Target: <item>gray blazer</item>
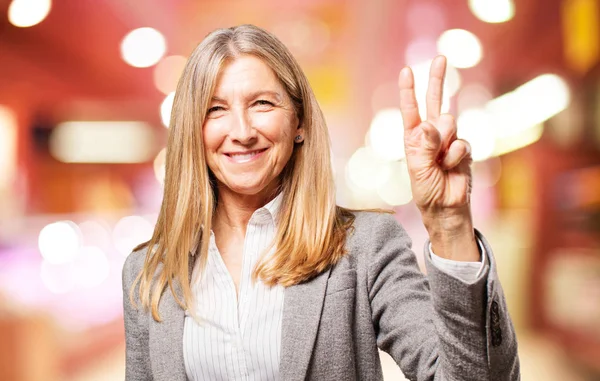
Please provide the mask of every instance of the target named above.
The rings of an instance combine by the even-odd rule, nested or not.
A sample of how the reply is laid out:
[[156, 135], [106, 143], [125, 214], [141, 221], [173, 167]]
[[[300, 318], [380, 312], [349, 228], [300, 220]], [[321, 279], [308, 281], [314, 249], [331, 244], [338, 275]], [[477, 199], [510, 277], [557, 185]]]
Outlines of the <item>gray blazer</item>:
[[[280, 379], [293, 381], [308, 380], [383, 380], [378, 347], [390, 354], [409, 380], [520, 380], [516, 337], [507, 309], [491, 249], [483, 237], [477, 233], [488, 254], [489, 268], [470, 285], [449, 275], [434, 267], [426, 254], [427, 278], [420, 271], [407, 234], [391, 215], [361, 212], [356, 214], [355, 228], [347, 240], [348, 254], [336, 265], [309, 281], [285, 289], [280, 366]], [[130, 254], [123, 268], [125, 337], [126, 341], [126, 380], [185, 381], [186, 377], [183, 355], [184, 310], [179, 307], [168, 290], [164, 294], [158, 309], [164, 322], [156, 323], [149, 313], [134, 309], [129, 302], [128, 292], [144, 261], [145, 250]]]

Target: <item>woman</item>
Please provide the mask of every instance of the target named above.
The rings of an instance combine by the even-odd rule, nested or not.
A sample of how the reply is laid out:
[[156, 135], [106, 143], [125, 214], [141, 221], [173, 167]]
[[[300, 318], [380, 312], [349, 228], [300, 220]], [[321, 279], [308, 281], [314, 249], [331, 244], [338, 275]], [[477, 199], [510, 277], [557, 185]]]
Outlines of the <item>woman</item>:
[[428, 277], [419, 272], [409, 237], [390, 214], [352, 211], [336, 206], [328, 136], [324, 119], [304, 74], [287, 49], [274, 36], [256, 27], [248, 25], [214, 31], [191, 54], [178, 86], [173, 107], [167, 151], [164, 198], [153, 237], [128, 257], [123, 272], [127, 380], [138, 380], [366, 380], [383, 379], [377, 347], [390, 353], [410, 380], [517, 380], [519, 375], [516, 341], [489, 246], [473, 227], [470, 210], [470, 147], [457, 137], [453, 117], [440, 113], [446, 59], [439, 57], [432, 64], [427, 101], [427, 121], [420, 121], [410, 68], [400, 72], [401, 107], [405, 129], [405, 148], [414, 198], [431, 239], [425, 249]]

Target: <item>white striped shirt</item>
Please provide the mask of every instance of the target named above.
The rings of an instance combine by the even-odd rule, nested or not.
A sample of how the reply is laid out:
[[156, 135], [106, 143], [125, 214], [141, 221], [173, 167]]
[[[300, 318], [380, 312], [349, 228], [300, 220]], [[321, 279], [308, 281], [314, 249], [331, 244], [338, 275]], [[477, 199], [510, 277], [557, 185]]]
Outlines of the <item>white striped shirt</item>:
[[236, 295], [236, 289], [232, 278], [222, 259], [215, 243], [214, 236], [211, 232], [208, 260], [204, 273], [200, 276], [198, 266], [194, 268], [192, 278], [194, 282], [192, 287], [199, 324], [191, 315], [186, 314], [184, 329], [184, 361], [188, 379], [193, 381], [206, 380], [278, 380], [284, 291], [283, 286], [267, 287], [259, 280], [252, 285], [251, 273], [260, 255], [272, 241], [275, 231], [276, 217], [282, 197], [281, 194], [267, 204], [254, 212], [248, 223], [243, 251], [242, 274], [239, 287], [239, 301]]
[[[204, 274], [199, 274], [198, 265], [194, 268], [192, 277], [193, 281], [192, 290], [194, 294], [199, 323], [190, 315], [186, 313], [184, 328], [184, 361], [188, 380], [193, 381], [207, 380], [213, 381], [228, 380], [278, 380], [281, 339], [281, 329], [284, 300], [284, 290], [283, 286], [267, 287], [259, 280], [253, 285], [251, 281], [251, 273], [260, 255], [272, 241], [276, 227], [276, 219], [282, 197], [280, 193], [276, 198], [263, 207], [254, 212], [248, 223], [243, 251], [242, 278], [241, 276], [238, 301], [234, 282], [219, 253], [214, 236], [211, 231], [208, 260]], [[452, 275], [466, 281], [472, 281], [482, 272], [487, 263], [483, 247], [479, 242], [482, 252], [482, 262], [456, 262], [438, 257], [430, 251], [434, 265]]]

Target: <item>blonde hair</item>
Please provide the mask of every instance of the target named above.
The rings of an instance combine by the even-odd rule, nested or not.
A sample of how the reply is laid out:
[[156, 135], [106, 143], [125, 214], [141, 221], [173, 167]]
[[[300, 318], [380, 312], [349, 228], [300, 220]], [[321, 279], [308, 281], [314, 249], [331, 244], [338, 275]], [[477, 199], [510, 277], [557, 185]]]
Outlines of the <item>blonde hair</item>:
[[216, 191], [204, 154], [202, 127], [219, 72], [225, 62], [240, 55], [253, 55], [263, 60], [275, 73], [292, 99], [300, 123], [304, 129], [304, 143], [295, 147], [291, 158], [281, 173], [282, 200], [276, 234], [271, 245], [275, 250], [272, 256], [262, 257], [253, 271], [253, 280], [259, 278], [267, 285], [291, 286], [311, 278], [338, 262], [345, 253], [346, 235], [354, 220], [353, 213], [335, 204], [335, 188], [330, 158], [330, 143], [325, 120], [310, 86], [299, 65], [285, 46], [275, 36], [251, 24], [213, 31], [199, 44], [190, 56], [177, 87], [172, 112], [167, 148], [164, 196], [154, 233], [149, 241], [138, 246], [134, 251], [147, 247], [145, 262], [130, 291], [130, 298], [133, 304], [135, 287], [139, 283], [139, 297], [143, 307], [151, 310], [155, 320], [160, 321], [158, 306], [162, 294], [168, 287], [182, 309], [192, 305], [192, 294], [190, 284], [190, 251], [198, 244], [196, 256], [203, 271], [207, 260], [212, 219], [216, 204]]

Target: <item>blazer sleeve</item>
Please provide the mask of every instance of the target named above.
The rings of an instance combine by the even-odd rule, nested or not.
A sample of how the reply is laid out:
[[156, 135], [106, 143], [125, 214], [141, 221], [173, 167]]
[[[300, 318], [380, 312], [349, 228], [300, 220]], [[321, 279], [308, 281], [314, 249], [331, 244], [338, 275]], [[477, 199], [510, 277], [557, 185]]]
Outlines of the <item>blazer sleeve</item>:
[[[415, 255], [411, 249], [411, 239], [391, 215], [379, 215], [371, 224], [372, 230], [368, 233], [372, 243], [367, 275], [367, 284], [372, 315], [378, 346], [393, 357], [409, 380], [490, 380], [499, 381], [520, 379], [516, 337], [506, 306], [504, 295], [497, 276], [492, 250], [482, 236], [476, 232], [486, 251], [489, 266], [472, 282], [467, 283], [444, 272], [431, 263], [429, 256], [425, 254], [428, 277], [424, 276], [418, 266]], [[429, 246], [428, 241], [425, 245], [426, 254]]]
[[133, 306], [130, 301], [129, 294], [134, 281], [141, 269], [144, 261], [145, 251], [135, 252], [130, 254], [125, 262], [122, 272], [124, 321], [125, 331], [126, 353], [126, 381], [149, 381], [153, 379], [150, 365], [148, 319], [141, 306], [137, 292], [137, 287], [134, 295], [137, 306]]

